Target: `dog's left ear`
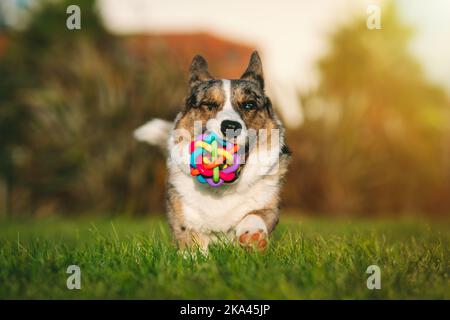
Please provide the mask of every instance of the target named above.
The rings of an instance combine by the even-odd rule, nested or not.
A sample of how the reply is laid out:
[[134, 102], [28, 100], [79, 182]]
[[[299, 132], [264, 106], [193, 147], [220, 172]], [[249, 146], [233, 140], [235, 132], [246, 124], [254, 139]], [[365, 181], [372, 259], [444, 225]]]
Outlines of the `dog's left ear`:
[[261, 89], [264, 89], [264, 81], [262, 64], [261, 60], [257, 51], [254, 51], [251, 56], [250, 59], [249, 64], [246, 70], [241, 77], [241, 79], [246, 80], [254, 81], [260, 85]]

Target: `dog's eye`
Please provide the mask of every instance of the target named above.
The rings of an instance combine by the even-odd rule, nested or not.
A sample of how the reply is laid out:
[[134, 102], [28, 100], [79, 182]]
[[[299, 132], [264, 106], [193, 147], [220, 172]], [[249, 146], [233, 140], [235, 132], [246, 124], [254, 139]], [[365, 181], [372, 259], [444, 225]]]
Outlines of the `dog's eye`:
[[214, 102], [206, 102], [204, 103], [203, 103], [208, 109], [209, 110], [211, 111], [217, 108], [218, 108], [218, 104]]
[[241, 105], [244, 110], [248, 110], [247, 111], [256, 109], [256, 105], [257, 106], [255, 101], [249, 101], [245, 102]]

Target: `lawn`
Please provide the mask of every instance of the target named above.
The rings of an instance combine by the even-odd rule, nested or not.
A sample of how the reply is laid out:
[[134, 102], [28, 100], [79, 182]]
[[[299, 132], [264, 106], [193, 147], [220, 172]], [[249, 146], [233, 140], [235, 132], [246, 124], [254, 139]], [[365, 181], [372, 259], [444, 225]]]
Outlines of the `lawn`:
[[[262, 254], [246, 252], [237, 246], [220, 244], [212, 247], [208, 256], [179, 254], [171, 243], [167, 226], [163, 219], [136, 219], [120, 218], [102, 219], [85, 217], [71, 220], [54, 218], [36, 220], [0, 221], [0, 298], [67, 299], [111, 298], [166, 299], [312, 299], [371, 299], [450, 298], [449, 261], [450, 227], [448, 223], [432, 223], [412, 220], [392, 221], [310, 219], [298, 219], [284, 217], [275, 232], [268, 250]], [[68, 265], [78, 265], [81, 269], [81, 290], [68, 290], [66, 286]], [[381, 270], [381, 290], [369, 290], [366, 285], [368, 265], [378, 265]]]

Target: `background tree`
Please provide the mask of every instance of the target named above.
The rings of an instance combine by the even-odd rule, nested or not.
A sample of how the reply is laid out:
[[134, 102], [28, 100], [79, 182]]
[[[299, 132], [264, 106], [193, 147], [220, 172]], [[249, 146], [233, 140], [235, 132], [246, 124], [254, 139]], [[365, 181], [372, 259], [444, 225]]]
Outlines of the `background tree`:
[[78, 31], [67, 31], [65, 22], [67, 17], [65, 8], [73, 1], [44, 3], [32, 16], [26, 29], [9, 33], [9, 45], [5, 56], [0, 59], [1, 121], [1, 172], [9, 190], [8, 195], [9, 210], [18, 214], [58, 212], [65, 213], [85, 211], [110, 212], [130, 212], [161, 211], [163, 202], [164, 164], [162, 157], [151, 148], [137, 147], [131, 135], [135, 128], [154, 116], [165, 117], [174, 116], [174, 100], [180, 97], [183, 90], [179, 67], [170, 64], [162, 51], [150, 60], [139, 60], [127, 51], [125, 40], [111, 35], [103, 28], [92, 1], [77, 1], [82, 13], [82, 29]]
[[[287, 196], [287, 203], [292, 206], [302, 206], [309, 210], [342, 213], [354, 212], [365, 213], [395, 213], [423, 211], [428, 212], [446, 212], [450, 207], [449, 196], [450, 192], [448, 174], [450, 168], [444, 142], [449, 130], [449, 98], [442, 89], [429, 82], [409, 48], [412, 30], [400, 21], [392, 4], [382, 10], [382, 30], [368, 30], [363, 17], [341, 28], [330, 37], [330, 45], [328, 53], [318, 61], [320, 84], [316, 91], [304, 96], [307, 118], [304, 128], [291, 134], [291, 141], [295, 143], [298, 137], [302, 142], [294, 147], [299, 154], [293, 167], [300, 168], [288, 183], [291, 191]], [[293, 196], [298, 191], [301, 197]], [[299, 188], [291, 188], [294, 183]]]

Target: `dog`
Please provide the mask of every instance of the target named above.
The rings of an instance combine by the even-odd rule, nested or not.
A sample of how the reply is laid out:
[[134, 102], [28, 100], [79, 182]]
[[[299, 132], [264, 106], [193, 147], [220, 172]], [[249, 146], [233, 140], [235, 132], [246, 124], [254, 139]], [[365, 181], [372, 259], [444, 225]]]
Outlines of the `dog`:
[[[279, 220], [280, 191], [290, 158], [290, 152], [284, 140], [284, 129], [272, 106], [270, 99], [265, 93], [262, 63], [257, 51], [253, 51], [247, 68], [239, 79], [230, 80], [214, 78], [209, 71], [207, 61], [200, 54], [194, 57], [189, 69], [189, 89], [183, 110], [178, 114], [173, 122], [155, 118], [134, 131], [135, 139], [165, 148], [168, 154], [167, 163], [168, 172], [167, 185], [167, 216], [172, 233], [179, 248], [183, 250], [197, 247], [207, 251], [208, 245], [220, 239], [235, 241], [247, 249], [262, 251], [266, 249], [269, 237]], [[222, 139], [238, 144], [244, 151], [239, 177], [232, 183], [216, 188], [198, 182], [191, 175], [186, 150], [197, 133], [213, 132]]]

